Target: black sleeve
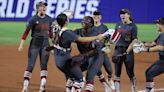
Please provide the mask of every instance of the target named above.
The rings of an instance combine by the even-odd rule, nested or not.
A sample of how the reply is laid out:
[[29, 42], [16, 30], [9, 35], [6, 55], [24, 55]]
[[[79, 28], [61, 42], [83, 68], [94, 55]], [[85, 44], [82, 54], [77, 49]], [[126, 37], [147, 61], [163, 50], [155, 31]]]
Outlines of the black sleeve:
[[159, 40], [157, 44], [164, 46], [164, 34], [161, 34], [159, 38]]
[[132, 31], [132, 39], [137, 39], [138, 37], [137, 38], [138, 33], [138, 29], [136, 25], [134, 23]]
[[34, 25], [34, 18], [33, 17], [31, 18], [27, 21], [26, 27], [29, 29], [31, 29]]

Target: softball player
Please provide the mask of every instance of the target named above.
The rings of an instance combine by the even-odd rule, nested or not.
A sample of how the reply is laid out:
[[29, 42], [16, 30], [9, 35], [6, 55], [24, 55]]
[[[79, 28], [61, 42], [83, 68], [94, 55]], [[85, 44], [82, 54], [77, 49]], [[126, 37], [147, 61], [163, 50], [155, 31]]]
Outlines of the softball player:
[[[93, 29], [94, 31], [98, 33], [96, 34], [101, 34], [108, 30], [107, 26], [102, 23], [101, 22], [102, 17], [100, 12], [98, 11], [94, 11], [93, 15], [95, 27], [94, 25]], [[111, 79], [112, 75], [112, 67], [110, 61], [109, 63], [109, 58], [107, 54], [102, 55], [104, 56], [104, 60], [103, 65], [108, 75], [108, 81], [112, 89], [114, 90], [115, 88], [113, 80]], [[105, 81], [106, 83], [106, 81], [103, 74], [102, 73], [101, 69], [97, 74], [98, 75], [100, 80], [102, 83], [103, 85]], [[104, 42], [104, 46], [106, 46], [106, 43], [109, 43], [107, 42]], [[109, 49], [108, 51], [110, 51]]]
[[148, 52], [152, 52], [159, 51], [159, 60], [158, 60], [147, 69], [145, 73], [146, 77], [146, 91], [144, 92], [154, 92], [154, 80], [153, 82], [154, 77], [155, 77], [163, 73], [164, 73], [164, 18], [161, 18], [155, 21], [156, 22], [157, 30], [160, 34], [159, 35], [155, 40], [155, 41], [148, 43], [143, 44], [147, 47], [148, 47], [146, 51]]
[[[91, 42], [87, 43], [77, 42], [76, 41], [78, 49], [82, 55], [83, 54], [86, 53], [94, 49], [94, 50], [98, 51], [98, 53], [94, 55], [83, 61], [82, 62], [81, 67], [82, 71], [87, 70], [86, 81], [85, 91], [83, 92], [92, 92], [94, 85], [94, 78], [98, 71], [100, 69], [103, 62], [103, 55], [101, 50], [100, 49], [102, 44], [99, 42]], [[82, 27], [84, 27], [80, 29], [76, 29], [74, 32], [78, 35], [83, 36], [81, 37], [90, 36], [97, 35], [95, 31], [92, 30], [92, 28], [94, 25], [94, 21], [92, 17], [88, 16], [87, 16], [83, 18], [82, 23]]]
[[32, 37], [29, 48], [28, 55], [28, 64], [25, 72], [24, 73], [24, 79], [23, 88], [22, 92], [26, 92], [28, 91], [29, 81], [31, 78], [33, 69], [35, 65], [36, 61], [36, 59], [39, 53], [40, 59], [40, 64], [41, 70], [40, 75], [41, 79], [40, 88], [39, 92], [44, 92], [45, 90], [46, 81], [48, 73], [47, 70], [47, 65], [49, 58], [49, 53], [46, 52], [44, 48], [48, 46], [49, 46], [49, 37], [53, 38], [53, 33], [50, 28], [52, 21], [51, 17], [50, 17], [44, 13], [46, 13], [47, 5], [47, 3], [43, 2], [40, 2], [36, 4], [37, 13], [28, 21], [26, 29], [22, 37], [22, 39], [19, 47], [18, 50], [21, 51], [23, 50], [23, 45], [30, 30], [31, 28], [32, 32], [31, 35]]
[[120, 77], [122, 68], [122, 64], [124, 63], [126, 68], [126, 70], [131, 82], [131, 88], [132, 92], [137, 92], [136, 87], [136, 78], [134, 74], [134, 54], [132, 48], [130, 48], [131, 46], [132, 41], [135, 39], [137, 39], [137, 27], [133, 21], [132, 16], [129, 10], [127, 9], [122, 9], [121, 8], [120, 13], [121, 22], [117, 23], [115, 29], [115, 30], [121, 34], [121, 37], [116, 44], [115, 49], [115, 53], [114, 51], [113, 57], [118, 55], [120, 54], [127, 53], [127, 55], [122, 56], [119, 62], [117, 63], [115, 63], [115, 84], [116, 92], [120, 92]]
[[70, 55], [71, 50], [70, 45], [71, 47], [71, 43], [75, 41], [80, 42], [86, 42], [93, 41], [97, 39], [101, 39], [102, 37], [101, 35], [97, 36], [89, 37], [82, 37], [77, 35], [73, 32], [72, 31], [67, 29], [68, 21], [69, 23], [67, 16], [64, 14], [59, 14], [56, 19], [57, 23], [61, 28], [61, 29], [58, 36], [59, 36], [57, 43], [56, 42], [54, 46], [55, 48], [54, 50], [55, 62], [59, 70], [61, 70], [65, 75], [67, 80], [69, 78], [74, 80], [74, 82], [72, 86], [73, 86], [70, 90], [68, 85], [67, 87], [67, 83], [66, 85], [67, 89], [66, 87], [66, 92], [71, 92], [69, 91], [73, 92], [75, 91], [80, 92], [81, 90], [81, 89], [83, 82], [83, 77], [82, 72], [79, 66], [80, 65], [74, 64], [73, 65], [71, 61], [70, 57], [71, 59], [71, 53]]

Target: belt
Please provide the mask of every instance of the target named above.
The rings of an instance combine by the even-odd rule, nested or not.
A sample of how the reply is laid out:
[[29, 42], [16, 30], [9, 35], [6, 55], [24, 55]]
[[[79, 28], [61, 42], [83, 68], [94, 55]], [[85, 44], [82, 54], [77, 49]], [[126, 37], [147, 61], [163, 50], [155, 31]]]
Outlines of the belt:
[[58, 45], [54, 45], [54, 47], [65, 52], [70, 51], [71, 51], [71, 48], [64, 48]]

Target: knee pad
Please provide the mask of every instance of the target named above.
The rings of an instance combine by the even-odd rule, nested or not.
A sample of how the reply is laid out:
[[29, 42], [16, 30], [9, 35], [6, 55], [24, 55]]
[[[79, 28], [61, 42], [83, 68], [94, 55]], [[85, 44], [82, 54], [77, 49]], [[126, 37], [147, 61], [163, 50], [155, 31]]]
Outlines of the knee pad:
[[47, 78], [48, 75], [48, 71], [46, 70], [41, 70], [40, 73], [40, 77], [43, 78]]
[[32, 73], [28, 71], [25, 71], [24, 74], [24, 79], [26, 79], [30, 80], [32, 75]]

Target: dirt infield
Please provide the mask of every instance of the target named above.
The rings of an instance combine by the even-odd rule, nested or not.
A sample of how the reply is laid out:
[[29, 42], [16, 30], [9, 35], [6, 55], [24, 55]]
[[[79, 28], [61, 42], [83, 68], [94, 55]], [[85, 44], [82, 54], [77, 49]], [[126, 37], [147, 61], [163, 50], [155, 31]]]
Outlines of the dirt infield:
[[[7, 46], [1, 45], [0, 48], [0, 92], [21, 92], [23, 79], [23, 74], [26, 67], [27, 61], [27, 51], [28, 47], [27, 46], [25, 47], [23, 52], [18, 52], [17, 49], [18, 46]], [[145, 82], [145, 78], [144, 74], [146, 69], [154, 62], [158, 59], [158, 57], [157, 53], [143, 53], [141, 54], [137, 54], [135, 58], [135, 72], [137, 79], [137, 85], [139, 90], [145, 89], [144, 88]], [[64, 92], [65, 90], [65, 82], [63, 74], [57, 69], [54, 63], [54, 59], [53, 55], [51, 55], [48, 67], [49, 74], [48, 75], [48, 80], [46, 90], [47, 88], [46, 92]], [[29, 92], [38, 92], [40, 79], [40, 74], [39, 59], [37, 59], [37, 64], [33, 72], [32, 78], [30, 82]], [[123, 67], [121, 79], [121, 88], [122, 92], [130, 92], [130, 83], [129, 78], [128, 78], [124, 67]], [[161, 76], [156, 77], [154, 81], [155, 81], [155, 88], [164, 88], [164, 75], [159, 75]], [[95, 83], [94, 92], [104, 92], [102, 87], [96, 76], [95, 81]], [[72, 50], [74, 55], [76, 53], [77, 55], [77, 50], [75, 49], [76, 50]], [[164, 92], [164, 90], [162, 91], [156, 91], [159, 92]]]

